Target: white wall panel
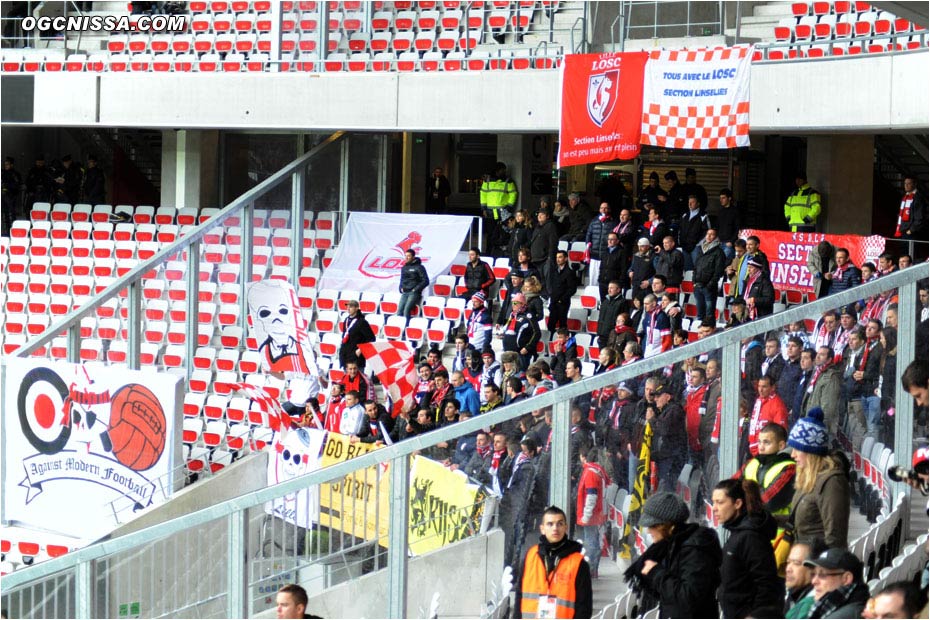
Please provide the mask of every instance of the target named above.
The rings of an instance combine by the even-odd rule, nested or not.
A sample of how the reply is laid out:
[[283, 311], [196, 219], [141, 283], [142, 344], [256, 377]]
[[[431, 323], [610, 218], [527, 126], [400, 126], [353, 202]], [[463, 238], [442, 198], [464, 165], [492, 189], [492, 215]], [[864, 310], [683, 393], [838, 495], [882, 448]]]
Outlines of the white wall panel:
[[[99, 78], [99, 119], [95, 120], [97, 102], [96, 75], [36, 74], [35, 124], [59, 126], [99, 124], [108, 126], [244, 128], [292, 130], [374, 130], [557, 132], [559, 121], [559, 71], [504, 72], [321, 74], [102, 74]], [[813, 61], [758, 64], [753, 67], [751, 125], [755, 133], [798, 133], [876, 130], [925, 130], [930, 122], [930, 101], [925, 77], [930, 71], [930, 52]]]

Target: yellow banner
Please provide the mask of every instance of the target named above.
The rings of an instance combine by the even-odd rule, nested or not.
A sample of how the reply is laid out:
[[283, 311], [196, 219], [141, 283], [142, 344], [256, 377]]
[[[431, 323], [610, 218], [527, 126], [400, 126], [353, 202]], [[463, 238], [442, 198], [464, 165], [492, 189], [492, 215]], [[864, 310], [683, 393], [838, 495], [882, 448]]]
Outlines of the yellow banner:
[[[320, 486], [320, 525], [335, 528], [361, 539], [370, 540], [378, 539], [381, 545], [386, 546], [389, 526], [389, 477], [379, 472], [380, 467], [374, 466], [347, 475], [342, 479]], [[361, 443], [351, 444], [350, 437], [330, 432], [324, 445], [321, 466], [327, 467], [365, 454], [376, 448], [373, 444]]]
[[[416, 455], [412, 464], [410, 480], [409, 533], [409, 547], [411, 552], [418, 555], [433, 550], [471, 535], [480, 525], [480, 511], [475, 510], [479, 486], [469, 483], [465, 476], [451, 471], [438, 462]], [[350, 474], [341, 479], [321, 486], [320, 495], [320, 526], [335, 528], [360, 539], [371, 540], [377, 538], [381, 546], [387, 546], [389, 526], [389, 507], [390, 479], [384, 466], [374, 466]], [[351, 443], [349, 437], [330, 432], [326, 438], [320, 465], [325, 467], [357, 457], [376, 449], [373, 444]]]
[[411, 473], [409, 546], [412, 553], [419, 555], [467, 537], [478, 527], [474, 511], [478, 486], [469, 483], [466, 476], [453, 472], [438, 462], [416, 455]]

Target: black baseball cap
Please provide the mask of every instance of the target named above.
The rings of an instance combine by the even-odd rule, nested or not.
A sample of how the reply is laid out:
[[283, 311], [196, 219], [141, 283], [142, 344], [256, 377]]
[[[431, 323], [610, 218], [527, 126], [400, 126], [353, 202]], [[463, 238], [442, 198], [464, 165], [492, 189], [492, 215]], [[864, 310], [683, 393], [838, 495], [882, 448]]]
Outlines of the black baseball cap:
[[852, 553], [846, 549], [842, 548], [832, 548], [825, 551], [815, 558], [804, 561], [804, 566], [811, 568], [817, 567], [834, 570], [840, 570], [852, 572], [856, 576], [861, 577], [863, 566], [862, 561]]

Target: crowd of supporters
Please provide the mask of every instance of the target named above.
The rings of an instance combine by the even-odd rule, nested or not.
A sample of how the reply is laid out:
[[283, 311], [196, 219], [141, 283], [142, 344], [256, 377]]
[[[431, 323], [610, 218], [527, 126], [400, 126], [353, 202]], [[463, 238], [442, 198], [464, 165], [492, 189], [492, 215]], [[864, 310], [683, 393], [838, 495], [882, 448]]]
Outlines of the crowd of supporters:
[[[781, 614], [791, 539], [807, 545], [808, 573], [849, 565], [845, 551], [851, 502], [848, 482], [849, 458], [840, 435], [857, 448], [867, 435], [893, 444], [895, 390], [903, 368], [897, 368], [898, 310], [896, 290], [891, 290], [742, 342], [740, 362], [739, 472], [735, 480], [719, 480], [717, 460], [721, 404], [721, 351], [712, 349], [661, 371], [575, 398], [571, 404], [572, 487], [579, 504], [568, 515], [574, 538], [584, 539], [593, 577], [597, 576], [604, 489], [612, 482], [631, 493], [647, 421], [652, 431], [650, 458], [655, 467], [654, 498], [668, 498], [686, 464], [701, 473], [698, 501], [687, 507], [665, 507], [664, 519], [649, 529], [654, 544], [681, 536], [706, 538], [697, 524], [676, 528], [688, 520], [701, 523], [705, 498], [731, 536], [727, 547], [738, 551], [721, 563], [718, 546], [714, 570], [703, 575], [721, 587], [720, 603], [726, 614], [764, 616]], [[418, 367], [417, 406], [393, 418], [359, 367], [365, 361], [354, 354], [358, 343], [375, 339], [357, 305], [350, 303], [340, 355], [346, 376], [332, 387], [325, 414], [325, 426], [362, 442], [400, 441], [581, 380], [584, 365], [566, 320], [572, 296], [584, 280], [601, 287], [596, 337], [598, 374], [688, 343], [692, 336], [682, 328], [684, 271], [691, 271], [699, 323], [697, 339], [774, 312], [775, 292], [769, 276], [769, 262], [755, 237], [737, 238], [738, 222], [728, 216], [731, 192], [720, 191], [721, 215], [714, 221], [702, 212], [701, 194], [693, 188], [679, 199], [642, 203], [648, 219], [637, 225], [635, 212], [625, 207], [614, 221], [609, 202], [591, 216], [577, 196], [570, 196], [567, 207], [542, 205], [530, 230], [531, 215], [519, 210], [510, 224], [511, 270], [498, 295], [492, 268], [473, 247], [463, 280], [472, 313], [451, 336], [456, 346], [448, 368], [439, 348], [430, 349]], [[425, 454], [481, 483], [500, 497], [499, 520], [506, 539], [505, 561], [519, 571], [526, 545], [532, 544], [548, 500], [552, 411], [542, 408], [516, 420], [428, 448]], [[807, 262], [820, 295], [841, 291], [908, 266], [911, 259], [883, 253], [877, 264], [853, 265], [847, 250], [823, 242]], [[409, 298], [398, 313], [409, 316], [426, 286], [421, 266], [410, 252], [400, 289]], [[633, 581], [673, 613], [692, 589], [658, 585], [644, 573]], [[927, 343], [928, 287], [926, 279], [919, 283], [917, 343]], [[574, 266], [557, 246], [559, 238], [587, 243], [585, 262]], [[926, 386], [926, 347], [917, 345], [919, 361], [906, 380]], [[812, 617], [827, 617], [827, 604], [839, 607], [849, 601], [836, 595], [808, 605]], [[927, 437], [926, 401], [915, 411], [915, 437]], [[724, 279], [730, 282], [725, 314], [717, 309]], [[860, 596], [862, 571], [844, 594]], [[786, 540], [781, 555], [774, 553], [771, 541], [777, 535]], [[662, 588], [674, 590], [679, 602], [664, 603]], [[552, 340], [538, 348], [547, 326]]]

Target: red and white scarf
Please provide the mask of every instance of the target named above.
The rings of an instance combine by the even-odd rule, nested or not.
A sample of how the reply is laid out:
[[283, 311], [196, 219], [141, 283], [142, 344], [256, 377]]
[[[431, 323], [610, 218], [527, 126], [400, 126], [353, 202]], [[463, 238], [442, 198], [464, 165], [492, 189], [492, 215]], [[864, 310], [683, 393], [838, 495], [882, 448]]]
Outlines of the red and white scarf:
[[906, 225], [910, 223], [911, 209], [914, 197], [914, 192], [904, 193], [900, 206], [896, 229], [893, 237], [902, 237], [902, 224], [906, 229]]
[[831, 359], [819, 366], [815, 367], [806, 391], [808, 394], [812, 394], [815, 387], [819, 379], [825, 371], [834, 365], [835, 361]]
[[759, 270], [746, 281], [743, 293], [743, 298], [747, 303], [748, 315], [750, 320], [757, 318], [757, 310], [754, 302], [750, 302], [751, 294], [750, 296], [750, 291], [753, 285], [761, 276], [761, 270]]

